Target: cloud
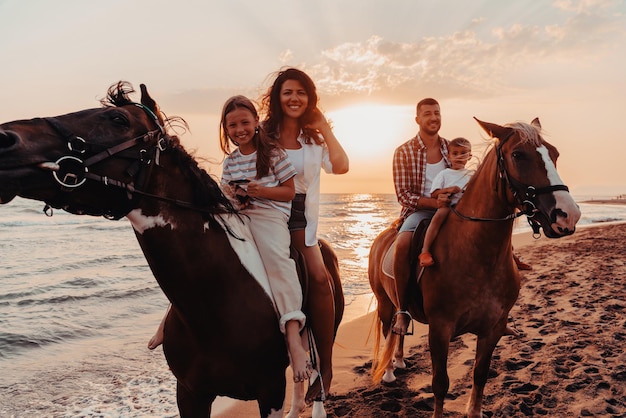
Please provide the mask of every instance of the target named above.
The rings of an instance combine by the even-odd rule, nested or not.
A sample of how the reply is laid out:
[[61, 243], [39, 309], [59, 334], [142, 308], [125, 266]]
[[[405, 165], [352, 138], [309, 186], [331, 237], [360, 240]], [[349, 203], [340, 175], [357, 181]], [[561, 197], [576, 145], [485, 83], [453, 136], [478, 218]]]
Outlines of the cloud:
[[554, 7], [561, 10], [578, 14], [592, 14], [605, 11], [610, 13], [613, 8], [617, 8], [622, 2], [619, 0], [581, 0], [577, 1], [571, 0], [555, 0], [553, 3]]
[[[546, 5], [533, 7], [510, 24], [494, 23], [493, 16], [469, 16], [462, 30], [436, 36], [426, 36], [408, 41], [393, 40], [379, 35], [370, 35], [357, 41], [337, 43], [311, 55], [311, 48], [275, 50], [275, 61], [239, 68], [237, 87], [227, 79], [200, 89], [194, 87], [162, 96], [163, 105], [179, 113], [216, 113], [227, 98], [234, 94], [244, 94], [251, 98], [258, 98], [271, 83], [276, 63], [281, 67], [289, 65], [297, 66], [310, 74], [318, 86], [323, 108], [329, 110], [356, 102], [370, 102], [390, 104], [405, 104], [416, 100], [416, 95], [422, 97], [430, 96], [442, 99], [485, 99], [503, 96], [514, 96], [524, 91], [532, 95], [533, 91], [553, 89], [567, 85], [599, 92], [598, 84], [610, 78], [617, 82], [617, 75], [606, 76], [612, 67], [616, 75], [622, 67], [617, 57], [622, 55], [626, 29], [621, 3], [611, 0], [556, 0], [548, 10]], [[257, 78], [261, 68], [268, 74], [265, 80], [253, 86], [247, 82]], [[596, 58], [617, 64], [598, 66]], [[497, 22], [509, 21], [503, 18]]]
[[[624, 15], [616, 11], [620, 3], [613, 1], [587, 0], [576, 2], [561, 0], [554, 3], [554, 11], [564, 20], [560, 23], [539, 26], [532, 24], [513, 23], [509, 26], [488, 28], [489, 19], [479, 18], [473, 19], [466, 30], [439, 37], [423, 37], [415, 42], [394, 42], [375, 35], [362, 42], [347, 42], [322, 51], [318, 61], [305, 68], [316, 81], [319, 89], [334, 100], [342, 100], [355, 96], [377, 100], [379, 96], [392, 94], [401, 101], [409, 96], [413, 101], [415, 91], [437, 91], [438, 97], [481, 97], [505, 94], [519, 88], [508, 74], [520, 73], [524, 66], [550, 66], [556, 61], [576, 66], [583, 58], [590, 60], [618, 46], [624, 40]], [[558, 76], [549, 83], [559, 83]]]

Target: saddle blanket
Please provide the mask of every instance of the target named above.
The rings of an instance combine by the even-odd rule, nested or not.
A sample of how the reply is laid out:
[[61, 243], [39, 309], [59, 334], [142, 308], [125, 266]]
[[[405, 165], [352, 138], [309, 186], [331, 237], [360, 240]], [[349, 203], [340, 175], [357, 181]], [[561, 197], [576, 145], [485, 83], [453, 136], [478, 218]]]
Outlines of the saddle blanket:
[[393, 273], [393, 258], [395, 246], [395, 242], [394, 240], [389, 248], [386, 253], [383, 259], [382, 268], [383, 273], [394, 280], [395, 277]]
[[230, 230], [237, 238], [233, 237], [231, 233], [227, 233], [230, 244], [238, 256], [241, 262], [248, 271], [257, 281], [272, 300], [273, 298], [267, 274], [250, 230], [248, 226], [249, 219], [242, 215], [241, 220], [236, 215], [220, 215], [215, 217], [221, 223], [225, 230]]

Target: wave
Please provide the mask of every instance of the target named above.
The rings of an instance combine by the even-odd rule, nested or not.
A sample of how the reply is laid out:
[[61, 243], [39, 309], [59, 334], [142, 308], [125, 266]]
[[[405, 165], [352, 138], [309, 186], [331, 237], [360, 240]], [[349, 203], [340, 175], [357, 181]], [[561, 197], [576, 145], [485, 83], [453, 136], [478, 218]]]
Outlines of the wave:
[[[112, 221], [94, 217], [72, 215], [58, 211], [50, 218], [43, 215], [38, 202], [18, 200], [3, 207], [0, 226], [10, 239], [0, 240], [0, 253], [4, 255], [0, 285], [0, 322], [5, 333], [0, 335], [0, 356], [10, 353], [19, 353], [33, 347], [46, 347], [52, 344], [62, 344], [69, 339], [101, 336], [117, 332], [121, 338], [128, 333], [137, 332], [135, 328], [119, 331], [141, 315], [162, 315], [167, 305], [166, 299], [152, 275], [129, 224], [124, 220]], [[319, 235], [331, 243], [339, 258], [343, 285], [347, 304], [353, 298], [370, 292], [367, 276], [367, 260], [371, 243], [376, 235], [394, 221], [401, 211], [394, 194], [325, 194], [321, 200], [321, 217]], [[580, 203], [583, 216], [580, 224], [626, 221], [626, 205], [605, 205]], [[515, 225], [515, 232], [531, 230], [523, 217]], [[41, 333], [41, 326], [49, 328], [46, 333]]]
[[42, 349], [50, 345], [66, 343], [73, 340], [92, 337], [98, 334], [98, 330], [93, 330], [83, 327], [71, 329], [66, 328], [60, 329], [54, 328], [54, 332], [49, 327], [35, 332], [31, 331], [27, 334], [0, 332], [0, 358], [9, 359], [36, 349]]

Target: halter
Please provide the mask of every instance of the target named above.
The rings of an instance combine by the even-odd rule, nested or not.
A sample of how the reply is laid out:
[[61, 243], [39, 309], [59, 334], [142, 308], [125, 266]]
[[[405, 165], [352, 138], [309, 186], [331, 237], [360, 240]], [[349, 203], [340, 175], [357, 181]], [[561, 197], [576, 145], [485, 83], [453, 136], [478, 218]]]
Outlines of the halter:
[[[511, 191], [518, 204], [522, 209], [518, 212], [512, 213], [502, 218], [483, 218], [464, 215], [457, 211], [455, 205], [451, 205], [451, 211], [464, 220], [483, 222], [500, 221], [507, 221], [515, 219], [523, 215], [527, 215], [527, 220], [533, 231], [533, 236], [540, 237], [540, 223], [534, 219], [534, 215], [538, 212], [536, 200], [537, 195], [549, 193], [556, 191], [570, 191], [566, 185], [551, 185], [546, 187], [536, 188], [535, 186], [523, 183], [511, 176], [506, 167], [502, 153], [502, 145], [516, 132], [512, 130], [496, 145], [496, 154], [498, 170], [496, 174], [502, 182], [506, 184]], [[498, 185], [500, 182], [496, 181], [496, 193], [498, 190]]]
[[[160, 165], [160, 153], [170, 148], [170, 138], [154, 112], [143, 104], [137, 103], [130, 103], [145, 111], [155, 122], [158, 128], [124, 142], [98, 152], [101, 148], [72, 133], [67, 129], [55, 118], [44, 118], [67, 142], [68, 149], [74, 155], [66, 155], [60, 158], [55, 162], [47, 162], [40, 165], [44, 168], [52, 170], [54, 179], [62, 186], [61, 191], [69, 192], [82, 186], [87, 179], [97, 181], [107, 186], [114, 186], [126, 191], [128, 196], [128, 201], [125, 208], [120, 210], [97, 211], [91, 215], [101, 215], [108, 219], [116, 220], [126, 216], [135, 206], [139, 195], [166, 202], [184, 208], [210, 215], [229, 213], [229, 209], [222, 207], [202, 207], [193, 203], [143, 191], [142, 186], [146, 183], [149, 173], [147, 169], [151, 167], [153, 163]], [[99, 175], [90, 171], [90, 167], [97, 163], [115, 155], [135, 160], [125, 171], [133, 179], [129, 182], [122, 181]], [[63, 209], [71, 213], [83, 213], [93, 207], [62, 205]], [[52, 203], [47, 202], [43, 210], [47, 216], [53, 216]], [[153, 143], [136, 151], [131, 149], [137, 145]], [[224, 226], [228, 233], [237, 239], [242, 239], [232, 232], [229, 227]], [[96, 153], [85, 159], [81, 157], [89, 151]]]
[[[112, 185], [128, 191], [129, 195], [129, 208], [134, 199], [133, 193], [142, 193], [136, 188], [145, 181], [145, 169], [155, 162], [158, 166], [160, 153], [167, 148], [169, 139], [155, 114], [143, 104], [132, 103], [146, 112], [155, 122], [158, 128], [101, 151], [97, 144], [90, 143], [83, 138], [74, 134], [63, 126], [57, 118], [51, 117], [43, 119], [63, 137], [71, 154], [63, 156], [53, 163], [48, 163], [53, 169], [53, 177], [62, 187], [62, 191], [70, 191], [78, 188], [84, 184], [88, 179], [97, 181], [105, 185]], [[132, 179], [130, 183], [114, 179], [91, 172], [90, 168], [95, 164], [115, 155], [125, 157], [135, 161], [125, 170]], [[126, 215], [127, 211], [117, 211], [113, 213], [107, 213], [102, 216], [111, 219], [118, 219]], [[133, 147], [144, 144], [155, 144], [148, 147], [143, 147], [137, 151], [130, 151]], [[52, 215], [51, 206], [47, 203], [43, 210], [48, 216]], [[83, 158], [90, 153], [94, 153], [89, 157]]]

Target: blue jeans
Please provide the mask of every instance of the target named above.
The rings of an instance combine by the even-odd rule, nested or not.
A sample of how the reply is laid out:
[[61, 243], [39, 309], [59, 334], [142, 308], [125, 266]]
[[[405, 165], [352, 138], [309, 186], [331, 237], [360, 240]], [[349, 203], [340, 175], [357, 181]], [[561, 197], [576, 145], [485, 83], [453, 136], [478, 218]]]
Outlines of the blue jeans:
[[399, 230], [399, 232], [414, 232], [419, 224], [420, 224], [422, 220], [427, 219], [431, 219], [434, 215], [436, 211], [432, 210], [418, 210], [418, 211], [411, 213], [404, 221]]

